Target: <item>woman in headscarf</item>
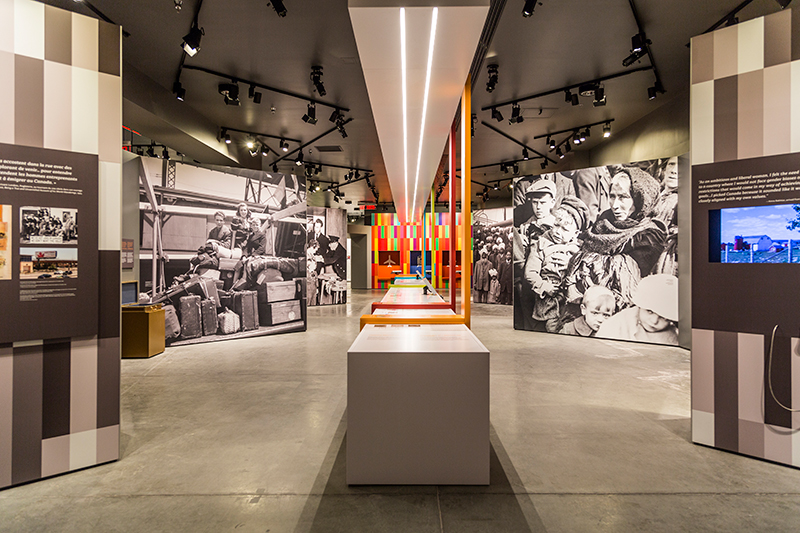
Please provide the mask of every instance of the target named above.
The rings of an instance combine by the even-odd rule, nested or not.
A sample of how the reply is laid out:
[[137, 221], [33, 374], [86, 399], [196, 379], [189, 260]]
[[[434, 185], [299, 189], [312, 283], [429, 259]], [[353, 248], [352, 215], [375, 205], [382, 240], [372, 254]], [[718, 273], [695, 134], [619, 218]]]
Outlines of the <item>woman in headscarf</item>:
[[581, 250], [572, 257], [566, 278], [569, 302], [578, 303], [584, 291], [591, 285], [602, 285], [613, 291], [618, 302], [618, 310], [632, 305], [632, 297], [640, 279], [648, 275], [653, 271], [660, 254], [664, 251], [668, 229], [662, 221], [654, 218], [654, 210], [658, 202], [660, 189], [658, 182], [649, 174], [637, 167], [628, 167], [620, 170], [612, 177], [609, 190], [609, 209], [600, 214], [596, 222], [581, 237], [582, 243]]

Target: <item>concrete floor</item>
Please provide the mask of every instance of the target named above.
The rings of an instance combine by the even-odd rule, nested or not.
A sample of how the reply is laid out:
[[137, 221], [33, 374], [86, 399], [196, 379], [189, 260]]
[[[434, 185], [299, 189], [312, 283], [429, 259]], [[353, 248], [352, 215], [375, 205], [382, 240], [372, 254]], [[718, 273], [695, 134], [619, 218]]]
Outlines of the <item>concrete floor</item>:
[[679, 349], [513, 331], [510, 306], [474, 305], [473, 330], [491, 352], [492, 485], [485, 487], [348, 487], [345, 483], [346, 351], [358, 333], [358, 318], [384, 291], [353, 291], [349, 305], [310, 309], [308, 332], [173, 348], [150, 360], [123, 360], [121, 461], [0, 492], [0, 531], [190, 531], [315, 532], [394, 531], [413, 532], [552, 531], [798, 531], [800, 515], [800, 471], [691, 444], [690, 438], [689, 352]]

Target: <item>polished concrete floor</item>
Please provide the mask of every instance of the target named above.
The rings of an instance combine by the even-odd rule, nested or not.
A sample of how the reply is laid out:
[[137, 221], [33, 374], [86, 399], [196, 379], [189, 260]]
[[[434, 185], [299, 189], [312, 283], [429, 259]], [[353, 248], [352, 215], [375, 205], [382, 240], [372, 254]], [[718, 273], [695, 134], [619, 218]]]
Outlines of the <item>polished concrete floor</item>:
[[284, 532], [683, 531], [800, 531], [800, 471], [691, 444], [690, 440], [689, 353], [679, 349], [513, 331], [510, 307], [474, 305], [473, 330], [491, 352], [491, 405], [492, 481], [490, 487], [398, 486], [348, 487], [345, 482], [346, 410], [346, 351], [358, 333], [358, 318], [383, 291], [353, 291], [348, 305], [309, 310], [309, 332], [173, 348], [151, 360], [125, 360], [122, 365], [121, 461], [0, 492], [0, 531], [210, 531]]

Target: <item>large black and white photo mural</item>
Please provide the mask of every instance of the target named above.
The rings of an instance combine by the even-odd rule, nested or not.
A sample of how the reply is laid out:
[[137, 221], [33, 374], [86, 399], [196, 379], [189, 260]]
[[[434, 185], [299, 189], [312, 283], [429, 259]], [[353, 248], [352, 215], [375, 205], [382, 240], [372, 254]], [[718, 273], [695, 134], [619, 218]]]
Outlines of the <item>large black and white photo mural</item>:
[[684, 156], [621, 164], [517, 178], [514, 185], [513, 261], [514, 271], [514, 329], [674, 345], [678, 345], [678, 327], [677, 192], [679, 177], [688, 162]]
[[337, 304], [344, 304], [347, 300], [347, 219], [345, 210], [339, 209], [309, 206], [307, 213], [307, 246], [306, 251], [307, 269], [307, 305], [311, 306]]

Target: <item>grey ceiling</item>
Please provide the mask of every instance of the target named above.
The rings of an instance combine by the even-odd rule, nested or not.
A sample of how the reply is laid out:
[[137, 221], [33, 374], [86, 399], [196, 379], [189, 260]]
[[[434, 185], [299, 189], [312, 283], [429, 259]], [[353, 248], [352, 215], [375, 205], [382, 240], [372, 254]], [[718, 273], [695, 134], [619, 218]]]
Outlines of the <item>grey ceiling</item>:
[[[480, 124], [484, 120], [542, 152], [546, 142], [533, 136], [612, 118], [617, 133], [689, 88], [689, 41], [738, 5], [740, 0], [634, 0], [643, 27], [652, 43], [652, 51], [667, 93], [649, 102], [646, 89], [655, 81], [650, 71], [604, 82], [608, 106], [595, 108], [586, 97], [577, 108], [565, 103], [562, 93], [522, 103], [525, 121], [517, 125], [493, 122], [485, 106], [624, 71], [621, 62], [628, 54], [636, 26], [628, 0], [541, 0], [532, 18], [521, 17], [523, 0], [507, 0], [474, 87], [472, 107], [478, 118], [473, 143], [473, 166], [521, 158], [521, 147]], [[344, 140], [335, 130], [305, 149], [304, 160], [373, 170], [376, 175], [381, 202], [392, 200], [345, 0], [284, 0], [289, 15], [280, 19], [265, 0], [204, 0], [198, 21], [205, 31], [199, 53], [185, 62], [349, 108], [345, 116], [354, 118], [346, 127], [348, 137]], [[247, 99], [247, 85], [240, 84], [242, 106], [225, 106], [216, 86], [225, 79], [185, 69], [180, 79], [187, 92], [185, 103], [170, 96], [181, 58], [181, 39], [189, 30], [198, 0], [184, 0], [181, 12], [175, 10], [173, 0], [92, 0], [92, 4], [131, 35], [123, 40], [124, 80], [124, 124], [148, 138], [169, 146], [202, 163], [237, 165], [267, 170], [276, 156], [252, 158], [241, 145], [245, 137], [237, 135], [230, 158], [215, 138], [221, 126], [285, 136], [307, 142], [332, 127], [329, 108], [317, 106], [318, 125], [302, 122], [306, 101], [264, 91], [260, 106]], [[780, 10], [775, 0], [755, 0], [738, 15], [742, 21]], [[325, 98], [314, 93], [309, 75], [312, 64], [324, 66]], [[347, 200], [373, 200], [364, 182], [343, 187]], [[486, 64], [499, 64], [499, 83], [493, 93], [486, 93]], [[91, 15], [89, 8], [71, 0], [48, 0], [44, 3]], [[476, 172], [472, 179], [482, 182], [502, 177], [498, 166]], [[343, 182], [344, 170], [326, 167], [319, 179]], [[331, 204], [331, 193], [318, 193], [309, 200], [316, 205]], [[542, 172], [537, 161], [520, 164], [522, 174]], [[590, 140], [578, 149], [590, 150], [602, 141], [596, 128]], [[341, 146], [341, 153], [319, 153], [316, 146]], [[289, 159], [278, 164], [282, 172], [296, 171]], [[511, 111], [508, 105], [501, 110], [507, 119]], [[649, 65], [647, 58], [630, 68]], [[278, 141], [266, 141], [277, 150]]]

